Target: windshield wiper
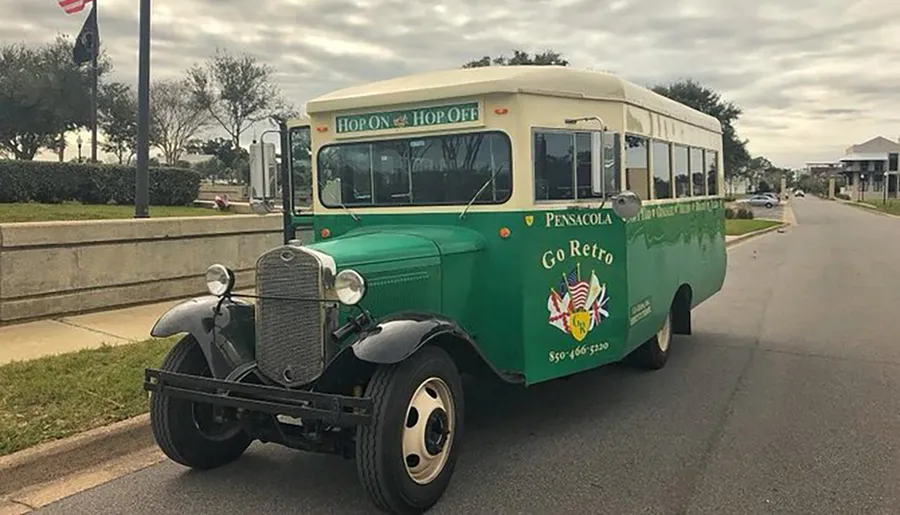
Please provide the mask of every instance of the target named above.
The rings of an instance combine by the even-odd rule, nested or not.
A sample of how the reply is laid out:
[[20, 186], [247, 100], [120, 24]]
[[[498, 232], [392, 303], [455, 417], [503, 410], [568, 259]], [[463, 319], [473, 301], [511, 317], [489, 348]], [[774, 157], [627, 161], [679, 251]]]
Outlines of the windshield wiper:
[[[354, 213], [343, 203], [341, 199], [337, 198], [333, 191], [329, 191], [330, 196], [331, 200], [335, 202], [355, 220], [353, 221], [359, 222], [360, 218]], [[320, 191], [324, 190], [323, 189], [321, 183], [319, 186]]]
[[462, 219], [468, 210], [475, 201], [490, 183], [494, 181], [494, 177], [493, 172], [491, 176], [478, 191], [471, 199], [466, 206], [459, 216], [460, 221]]

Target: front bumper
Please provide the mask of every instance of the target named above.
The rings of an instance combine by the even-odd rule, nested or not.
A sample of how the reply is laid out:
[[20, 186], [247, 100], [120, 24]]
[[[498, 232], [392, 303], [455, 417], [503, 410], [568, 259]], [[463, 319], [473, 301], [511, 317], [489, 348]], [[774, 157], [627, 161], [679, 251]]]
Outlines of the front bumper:
[[370, 424], [373, 404], [371, 399], [334, 394], [289, 389], [280, 387], [252, 384], [170, 372], [157, 369], [145, 369], [144, 389], [159, 395], [165, 395], [218, 406], [276, 415], [286, 415], [299, 418], [305, 421], [320, 421], [334, 426], [351, 427]]

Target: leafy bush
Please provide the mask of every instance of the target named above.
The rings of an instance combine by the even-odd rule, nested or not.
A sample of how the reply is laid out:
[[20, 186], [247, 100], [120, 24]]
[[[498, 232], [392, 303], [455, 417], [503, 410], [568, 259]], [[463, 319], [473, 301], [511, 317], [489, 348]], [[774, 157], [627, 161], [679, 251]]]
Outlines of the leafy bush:
[[[67, 163], [53, 162], [0, 160], [0, 203], [25, 202], [57, 203], [67, 201], [77, 201], [87, 204], [134, 204], [136, 167], [120, 165]], [[155, 168], [149, 168], [149, 196], [151, 205], [190, 205], [198, 196], [201, 176], [195, 171], [178, 168]]]
[[736, 213], [736, 219], [753, 219], [754, 217], [752, 210], [745, 208], [739, 208]]
[[734, 209], [733, 209], [729, 207], [725, 208], [724, 213], [726, 219], [732, 219], [735, 217], [735, 213]]
[[838, 198], [849, 201], [850, 199], [851, 201], [851, 197], [847, 194], [836, 192], [835, 195], [836, 198]]

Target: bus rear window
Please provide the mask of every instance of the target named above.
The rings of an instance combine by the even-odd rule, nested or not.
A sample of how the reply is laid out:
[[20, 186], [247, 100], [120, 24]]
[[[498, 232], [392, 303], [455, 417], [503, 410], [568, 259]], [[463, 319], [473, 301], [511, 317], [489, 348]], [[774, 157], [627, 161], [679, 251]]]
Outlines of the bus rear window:
[[503, 203], [511, 196], [511, 142], [505, 134], [498, 132], [475, 133], [398, 139], [359, 143], [334, 144], [323, 147], [318, 154], [318, 189], [321, 202], [327, 207], [352, 206], [466, 205], [481, 189], [475, 204]]

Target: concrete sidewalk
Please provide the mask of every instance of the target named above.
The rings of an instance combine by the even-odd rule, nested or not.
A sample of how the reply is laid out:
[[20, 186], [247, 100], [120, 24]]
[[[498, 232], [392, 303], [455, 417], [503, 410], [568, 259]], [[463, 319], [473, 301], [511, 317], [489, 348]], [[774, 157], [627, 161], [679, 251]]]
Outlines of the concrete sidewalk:
[[15, 361], [35, 359], [44, 356], [100, 347], [104, 344], [120, 345], [149, 339], [151, 329], [159, 317], [182, 300], [174, 300], [165, 302], [109, 311], [15, 324], [0, 327], [0, 365]]

